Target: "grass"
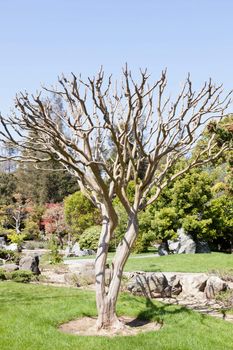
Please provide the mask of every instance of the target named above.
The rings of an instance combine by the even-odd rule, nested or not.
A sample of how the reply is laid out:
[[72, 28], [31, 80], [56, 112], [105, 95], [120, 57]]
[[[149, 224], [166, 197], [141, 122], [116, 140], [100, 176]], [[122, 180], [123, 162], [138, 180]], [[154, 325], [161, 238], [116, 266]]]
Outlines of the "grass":
[[[209, 254], [178, 254], [166, 256], [151, 256], [151, 252], [147, 253], [141, 254], [132, 254], [129, 258], [124, 271], [130, 271], [171, 272], [209, 272], [218, 270], [219, 271], [228, 271], [232, 272], [233, 266], [233, 254], [215, 253], [213, 252]], [[109, 253], [109, 260], [110, 262], [114, 254], [115, 253]], [[90, 256], [85, 258], [91, 258]], [[77, 258], [80, 260], [81, 258]]]
[[7, 350], [86, 350], [132, 350], [150, 350], [154, 349], [163, 350], [228, 350], [232, 349], [233, 325], [222, 320], [216, 319], [193, 312], [182, 307], [165, 305], [156, 302], [152, 303], [143, 298], [131, 296], [127, 294], [121, 295], [118, 305], [118, 314], [123, 314], [163, 321], [163, 327], [160, 331], [146, 333], [132, 337], [107, 338], [103, 337], [81, 337], [64, 334], [58, 331], [57, 327], [60, 323], [86, 315], [90, 316], [95, 315], [95, 300], [93, 292], [87, 291], [82, 291], [72, 288], [60, 288], [27, 284], [25, 285], [12, 282], [0, 282], [0, 350]]
[[128, 271], [138, 271], [136, 270], [149, 271], [176, 272], [207, 272], [219, 270], [229, 271], [233, 269], [233, 255], [229, 254], [219, 253], [212, 253], [210, 254], [187, 254], [173, 255], [157, 257], [147, 257], [135, 259], [129, 259], [126, 266], [125, 270]]

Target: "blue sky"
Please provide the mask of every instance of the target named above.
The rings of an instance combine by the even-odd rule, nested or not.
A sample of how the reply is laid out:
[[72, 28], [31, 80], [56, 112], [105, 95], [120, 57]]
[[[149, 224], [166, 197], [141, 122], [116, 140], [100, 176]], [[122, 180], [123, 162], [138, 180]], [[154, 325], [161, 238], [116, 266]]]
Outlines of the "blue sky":
[[102, 63], [107, 73], [113, 73], [116, 79], [119, 75], [122, 67], [126, 61], [135, 73], [139, 67], [148, 67], [154, 79], [158, 78], [161, 70], [168, 67], [169, 92], [175, 92], [189, 71], [197, 87], [205, 80], [211, 76], [217, 83], [223, 83], [227, 91], [233, 87], [232, 65], [233, 49], [233, 33], [232, 24], [233, 0], [159, 0], [124, 0], [102, 0], [97, 1], [91, 0], [0, 0], [0, 111], [5, 114], [10, 111], [15, 93], [21, 90], [32, 92], [41, 87], [41, 83], [52, 84], [56, 82], [57, 76], [63, 72], [67, 74], [72, 71], [86, 76], [94, 74]]

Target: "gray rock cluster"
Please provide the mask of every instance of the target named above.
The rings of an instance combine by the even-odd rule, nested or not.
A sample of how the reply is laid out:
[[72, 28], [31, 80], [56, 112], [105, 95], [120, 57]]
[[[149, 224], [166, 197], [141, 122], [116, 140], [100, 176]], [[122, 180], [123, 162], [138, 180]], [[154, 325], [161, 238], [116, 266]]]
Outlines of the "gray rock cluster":
[[154, 273], [136, 272], [127, 275], [128, 281], [126, 285], [128, 291], [136, 295], [143, 295], [150, 298], [169, 298], [178, 296], [182, 298], [189, 297], [200, 299], [214, 299], [217, 294], [222, 291], [225, 291], [228, 287], [227, 283], [216, 276], [208, 276], [207, 274], [197, 273]]
[[185, 254], [206, 253], [210, 253], [210, 250], [207, 242], [201, 241], [195, 242], [190, 235], [186, 234], [183, 228], [177, 230], [178, 239], [174, 240], [169, 240], [168, 239], [167, 244], [163, 243], [159, 246], [158, 251], [159, 255], [168, 255], [169, 253], [176, 254]]
[[30, 255], [31, 256], [26, 256], [21, 258], [19, 262], [19, 270], [25, 270], [32, 271], [35, 275], [39, 275], [41, 273], [39, 267], [39, 256], [37, 255], [32, 256]]
[[82, 250], [78, 242], [76, 242], [72, 247], [68, 246], [65, 250], [65, 257], [77, 257], [93, 255], [95, 254], [95, 251], [90, 249], [86, 249]]
[[35, 254], [36, 255], [28, 255], [21, 258], [18, 264], [10, 263], [12, 264], [6, 264], [2, 265], [2, 267], [5, 271], [10, 272], [12, 272], [16, 270], [25, 270], [32, 271], [35, 275], [39, 275], [41, 273], [39, 267], [39, 256]]
[[8, 245], [6, 244], [5, 237], [0, 237], [0, 249], [3, 249], [11, 251], [17, 251], [18, 249], [18, 247], [16, 243], [12, 243]]

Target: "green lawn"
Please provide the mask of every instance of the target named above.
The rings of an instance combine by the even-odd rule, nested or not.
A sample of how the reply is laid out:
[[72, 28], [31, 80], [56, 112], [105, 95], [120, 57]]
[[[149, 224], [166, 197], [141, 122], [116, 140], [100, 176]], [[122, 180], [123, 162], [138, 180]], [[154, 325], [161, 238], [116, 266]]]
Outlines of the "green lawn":
[[154, 350], [210, 350], [232, 349], [233, 325], [224, 321], [199, 314], [181, 307], [148, 302], [143, 298], [123, 294], [120, 299], [118, 310], [118, 314], [125, 314], [162, 320], [164, 324], [160, 331], [146, 333], [132, 337], [117, 337], [113, 338], [97, 337], [81, 337], [63, 334], [56, 327], [61, 323], [85, 315], [95, 315], [95, 300], [93, 292], [82, 291], [72, 288], [59, 288], [35, 285], [26, 285], [9, 282], [0, 282], [0, 350], [110, 350]]
[[158, 257], [154, 257], [132, 258], [128, 260], [125, 270], [128, 271], [136, 271], [138, 270], [147, 271], [178, 272], [208, 272], [216, 270], [233, 271], [233, 254], [215, 253], [209, 254], [185, 254], [164, 256]]
[[[152, 256], [151, 251], [150, 253], [138, 254], [132, 254], [129, 258], [124, 271], [136, 271], [143, 270], [141, 271], [162, 272], [207, 272], [219, 270], [230, 271], [231, 269], [233, 274], [233, 254], [216, 253], [206, 254], [186, 254], [163, 256]], [[115, 253], [109, 253], [109, 262], [110, 262], [114, 254]], [[83, 258], [90, 258], [90, 256]], [[83, 259], [82, 257], [77, 259]]]

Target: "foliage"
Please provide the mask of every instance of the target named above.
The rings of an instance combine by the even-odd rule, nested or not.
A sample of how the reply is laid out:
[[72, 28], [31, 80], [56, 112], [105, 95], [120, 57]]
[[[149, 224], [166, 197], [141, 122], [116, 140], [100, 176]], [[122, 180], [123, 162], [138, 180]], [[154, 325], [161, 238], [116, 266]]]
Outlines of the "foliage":
[[39, 225], [38, 222], [33, 221], [29, 218], [25, 220], [24, 225], [24, 230], [23, 228], [22, 232], [25, 236], [26, 239], [34, 239], [39, 237], [40, 235]]
[[54, 234], [59, 235], [64, 233], [66, 229], [65, 221], [64, 216], [64, 212], [63, 205], [59, 203], [55, 203], [57, 204], [49, 204], [45, 211], [43, 216], [43, 220], [45, 224], [45, 230], [46, 234]]
[[59, 264], [63, 260], [62, 256], [59, 251], [59, 246], [57, 240], [56, 241], [55, 237], [52, 237], [50, 241], [50, 263], [53, 264]]
[[0, 249], [0, 258], [8, 261], [12, 261], [16, 263], [19, 261], [20, 257], [18, 252], [16, 252], [9, 250], [4, 249]]
[[79, 191], [78, 191], [64, 199], [64, 203], [65, 219], [67, 224], [70, 228], [72, 233], [77, 236], [81, 234], [88, 228], [94, 225], [98, 225], [101, 221], [99, 210]]
[[10, 273], [10, 279], [11, 279], [16, 282], [24, 283], [28, 283], [32, 281], [34, 279], [34, 275], [31, 271], [25, 270], [17, 270]]
[[226, 240], [233, 241], [233, 196], [224, 193], [221, 195], [217, 196], [210, 202], [208, 210], [209, 210], [212, 220], [212, 225], [211, 225], [216, 232], [218, 237], [222, 237]]
[[92, 226], [86, 229], [80, 237], [79, 240], [79, 244], [81, 249], [90, 249], [97, 250], [98, 246], [99, 237], [101, 230], [101, 226], [95, 225], [97, 226]]
[[6, 274], [4, 270], [0, 268], [0, 281], [6, 280]]
[[[151, 227], [157, 239], [172, 239], [176, 237], [176, 232], [179, 227], [183, 227], [186, 231], [188, 233], [192, 235], [194, 239], [200, 238], [204, 239], [209, 238], [213, 238], [217, 235], [212, 225], [212, 219], [208, 207], [210, 201], [212, 197], [212, 188], [214, 181], [214, 176], [210, 174], [207, 170], [199, 169], [193, 169], [171, 184], [162, 193], [157, 202], [147, 209], [149, 215], [152, 217], [151, 222]], [[175, 166], [182, 167], [182, 161]]]
[[26, 235], [22, 233], [16, 233], [14, 230], [13, 232], [9, 233], [7, 237], [10, 239], [12, 243], [16, 243], [19, 246], [21, 246], [23, 242], [26, 237]]
[[0, 205], [7, 205], [11, 204], [13, 196], [14, 192], [15, 194], [16, 186], [16, 179], [13, 173], [8, 174], [3, 172], [4, 173], [0, 173]]
[[37, 239], [39, 238], [41, 234], [40, 227], [40, 223], [42, 220], [43, 215], [45, 210], [45, 207], [40, 205], [36, 205], [35, 203], [30, 203], [30, 206], [28, 207], [28, 211], [26, 219], [24, 221], [24, 227], [22, 231], [26, 236], [26, 239]]
[[151, 226], [155, 233], [157, 239], [171, 239], [176, 237], [177, 220], [177, 216], [176, 209], [173, 207], [166, 207], [168, 208], [163, 208], [159, 211], [156, 211], [154, 217], [152, 221]]

